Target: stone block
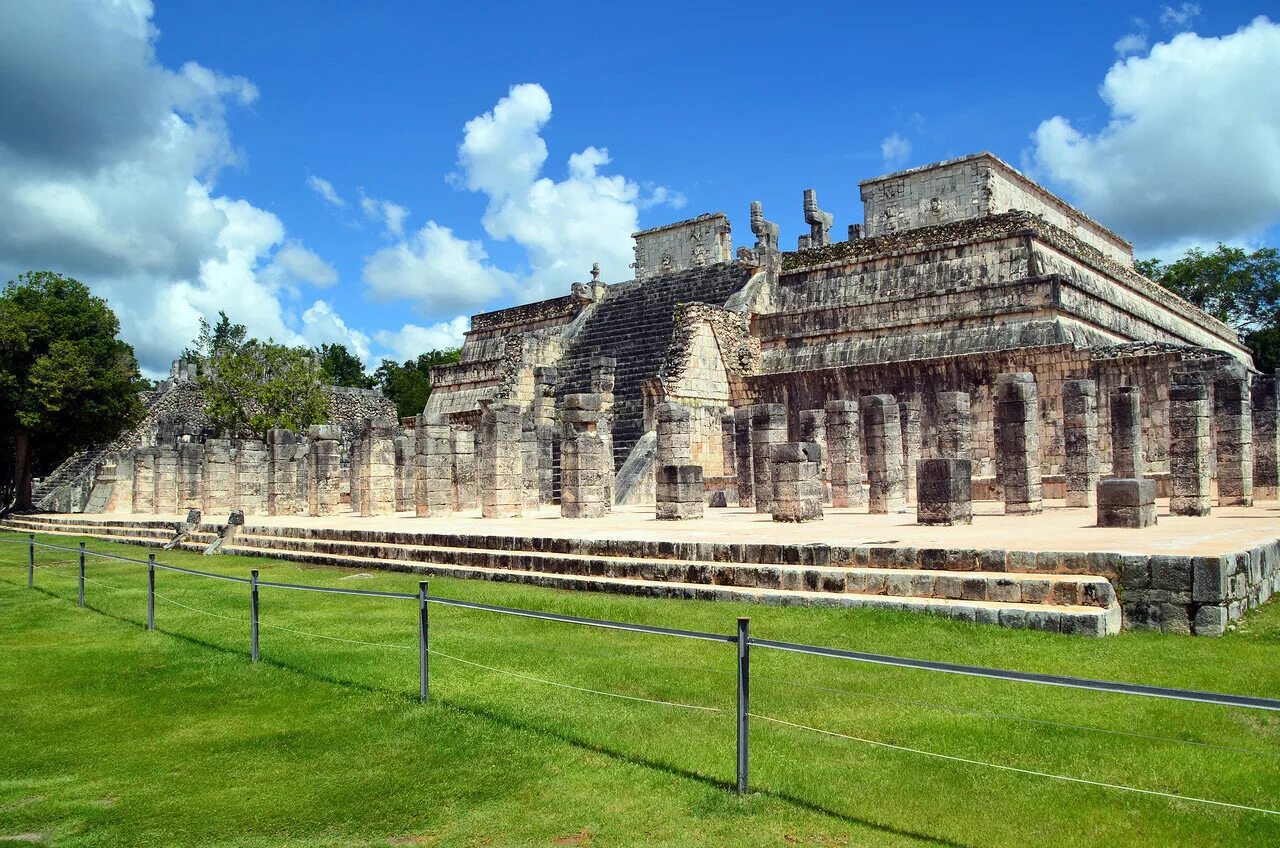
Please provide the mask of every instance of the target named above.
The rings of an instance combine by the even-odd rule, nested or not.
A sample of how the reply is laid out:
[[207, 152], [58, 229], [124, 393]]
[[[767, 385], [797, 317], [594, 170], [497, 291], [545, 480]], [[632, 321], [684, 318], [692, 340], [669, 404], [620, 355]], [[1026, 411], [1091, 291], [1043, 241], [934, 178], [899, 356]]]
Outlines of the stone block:
[[972, 524], [971, 484], [972, 474], [972, 463], [970, 459], [943, 458], [918, 460], [916, 469], [917, 483], [917, 522], [921, 524], [938, 525]]

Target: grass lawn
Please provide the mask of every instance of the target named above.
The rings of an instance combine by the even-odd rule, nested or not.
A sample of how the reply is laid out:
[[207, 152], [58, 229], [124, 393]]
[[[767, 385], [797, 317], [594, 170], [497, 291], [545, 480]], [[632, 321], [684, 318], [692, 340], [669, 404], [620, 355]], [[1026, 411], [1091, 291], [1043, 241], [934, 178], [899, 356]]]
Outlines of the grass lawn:
[[[0, 838], [61, 846], [455, 846], [794, 845], [1135, 846], [1280, 845], [1280, 817], [1175, 801], [927, 757], [755, 720], [751, 731], [752, 794], [733, 794], [735, 663], [733, 646], [602, 630], [437, 606], [431, 607], [432, 701], [417, 703], [417, 604], [405, 601], [262, 589], [262, 663], [248, 663], [247, 586], [159, 571], [156, 633], [145, 632], [145, 567], [89, 559], [88, 610], [76, 608], [75, 554], [37, 549], [36, 591], [25, 588], [26, 546], [0, 543]], [[752, 653], [752, 712], [831, 731], [1001, 765], [1280, 810], [1280, 714], [978, 679], [757, 650]], [[1280, 696], [1280, 607], [1272, 603], [1220, 640], [1133, 632], [1100, 640], [1017, 631], [908, 614], [645, 599], [436, 578], [431, 594], [576, 615], [731, 633], [738, 615], [752, 616], [752, 635], [904, 656], [1273, 697]], [[165, 552], [161, 561], [244, 576], [255, 566], [266, 580], [413, 592], [415, 576], [302, 566], [277, 560]], [[719, 709], [713, 712], [607, 697], [541, 681]], [[91, 541], [90, 547], [144, 558], [147, 550]]]

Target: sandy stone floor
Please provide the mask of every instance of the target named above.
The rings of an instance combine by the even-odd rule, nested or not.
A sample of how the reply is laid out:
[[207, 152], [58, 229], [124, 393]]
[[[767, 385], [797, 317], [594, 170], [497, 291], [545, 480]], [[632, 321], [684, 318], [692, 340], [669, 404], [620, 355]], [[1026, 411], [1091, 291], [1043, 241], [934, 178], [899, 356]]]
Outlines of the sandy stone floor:
[[[707, 509], [705, 519], [685, 522], [655, 520], [652, 507], [619, 507], [611, 515], [594, 519], [560, 519], [558, 508], [547, 508], [518, 519], [482, 519], [477, 511], [436, 518], [420, 518], [408, 513], [376, 517], [360, 517], [348, 512], [328, 517], [292, 516], [285, 517], [247, 516], [247, 523], [256, 526], [303, 526], [467, 534], [617, 539], [755, 543], [799, 543], [822, 542], [838, 545], [897, 545], [930, 548], [995, 548], [1036, 551], [1104, 551], [1125, 553], [1205, 555], [1237, 552], [1280, 537], [1280, 501], [1261, 502], [1253, 507], [1216, 507], [1209, 518], [1170, 517], [1167, 500], [1158, 502], [1159, 520], [1157, 527], [1139, 530], [1094, 527], [1094, 509], [1067, 509], [1059, 502], [1047, 501], [1045, 513], [1033, 516], [1004, 516], [998, 502], [975, 502], [972, 526], [934, 527], [915, 525], [913, 512], [889, 516], [872, 516], [860, 511], [828, 509], [824, 521], [802, 524], [775, 524], [769, 516], [738, 508]], [[134, 515], [82, 515], [84, 522], [140, 519]], [[205, 521], [223, 521], [223, 516], [210, 516]], [[176, 515], [156, 518], [182, 519]]]

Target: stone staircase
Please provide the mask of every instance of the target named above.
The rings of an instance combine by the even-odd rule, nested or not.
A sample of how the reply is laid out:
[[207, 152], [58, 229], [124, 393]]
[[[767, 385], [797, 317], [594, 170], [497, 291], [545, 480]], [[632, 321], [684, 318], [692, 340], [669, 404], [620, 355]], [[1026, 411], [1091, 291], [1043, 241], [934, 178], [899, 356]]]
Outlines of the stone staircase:
[[[863, 607], [932, 613], [962, 620], [1098, 637], [1119, 631], [1122, 616], [1111, 581], [1102, 574], [1037, 570], [1038, 556], [1004, 551], [931, 552], [907, 548], [615, 540], [591, 540], [298, 527], [272, 527], [247, 524], [223, 550], [227, 553], [265, 556], [317, 564], [521, 583], [556, 588], [676, 598], [834, 607]], [[158, 546], [173, 537], [173, 522], [154, 519], [85, 520], [74, 516], [24, 516], [11, 518], [2, 525], [12, 531], [87, 535], [106, 540]], [[216, 536], [217, 526], [204, 523], [182, 547], [200, 551]]]
[[617, 359], [616, 383], [614, 391], [613, 434], [615, 469], [621, 466], [644, 431], [642, 381], [656, 376], [671, 339], [675, 306], [680, 303], [697, 302], [720, 305], [747, 283], [751, 271], [733, 263], [722, 263], [651, 278], [609, 286], [605, 297], [587, 320], [559, 365], [562, 380], [557, 396], [590, 391], [592, 355], [604, 354]]

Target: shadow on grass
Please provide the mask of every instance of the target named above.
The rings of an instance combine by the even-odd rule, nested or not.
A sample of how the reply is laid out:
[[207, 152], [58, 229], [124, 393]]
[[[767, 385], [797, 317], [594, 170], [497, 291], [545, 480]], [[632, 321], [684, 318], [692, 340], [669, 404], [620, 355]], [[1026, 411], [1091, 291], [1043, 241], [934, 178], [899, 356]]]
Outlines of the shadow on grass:
[[[507, 728], [549, 738], [585, 751], [725, 791], [735, 791], [736, 785], [729, 781], [615, 749], [580, 737], [566, 731], [528, 722], [501, 712], [437, 697], [431, 699], [431, 705]], [[953, 848], [967, 848], [966, 844], [847, 814], [783, 791], [764, 788], [753, 788], [751, 794], [778, 800], [810, 812], [826, 816], [848, 825], [864, 827], [883, 833]], [[375, 695], [390, 696], [414, 704], [418, 703], [417, 695], [398, 690], [341, 678], [271, 657], [260, 657], [260, 664], [327, 684]], [[247, 659], [249, 649], [236, 650], [187, 634], [157, 626], [156, 632], [201, 648]], [[86, 600], [85, 608], [105, 617], [144, 631], [144, 621], [107, 611]], [[74, 603], [74, 599], [36, 585], [33, 589], [49, 598]], [[26, 588], [24, 584], [0, 578], [1, 583], [17, 588]]]

